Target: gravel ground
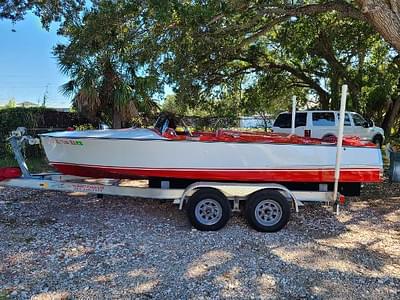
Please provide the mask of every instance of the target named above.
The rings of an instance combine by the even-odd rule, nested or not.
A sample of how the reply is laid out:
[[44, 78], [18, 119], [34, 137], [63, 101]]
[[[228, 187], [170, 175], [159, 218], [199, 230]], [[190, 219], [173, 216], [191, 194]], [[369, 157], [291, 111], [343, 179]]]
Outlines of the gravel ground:
[[14, 298], [19, 299], [66, 299], [73, 298], [92, 299], [96, 298], [217, 299], [221, 298], [254, 299], [301, 298], [400, 299], [400, 185], [368, 185], [360, 198], [353, 198], [338, 217], [325, 207], [317, 206], [303, 208], [299, 214], [293, 213], [288, 226], [278, 233], [266, 234], [251, 230], [239, 215], [235, 215], [224, 229], [217, 232], [201, 232], [192, 229], [184, 213], [171, 204], [120, 197], [105, 197], [101, 199], [92, 196], [68, 195], [62, 193], [0, 188], [0, 299]]

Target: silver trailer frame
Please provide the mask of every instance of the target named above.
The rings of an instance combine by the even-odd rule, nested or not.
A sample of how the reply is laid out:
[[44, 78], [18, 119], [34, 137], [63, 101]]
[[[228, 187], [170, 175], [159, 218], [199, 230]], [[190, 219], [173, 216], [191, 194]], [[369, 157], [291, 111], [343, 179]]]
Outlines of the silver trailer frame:
[[[0, 182], [0, 186], [26, 188], [40, 190], [48, 190], [72, 193], [84, 193], [102, 195], [125, 196], [136, 198], [170, 200], [175, 204], [179, 205], [179, 209], [182, 209], [189, 198], [198, 190], [204, 188], [209, 188], [217, 190], [221, 192], [226, 196], [228, 200], [233, 201], [233, 211], [239, 211], [239, 201], [245, 201], [249, 195], [262, 190], [276, 190], [283, 194], [293, 205], [296, 212], [299, 212], [299, 207], [310, 202], [321, 202], [328, 205], [333, 203], [333, 192], [327, 191], [292, 191], [280, 184], [269, 183], [263, 184], [241, 183], [203, 182], [196, 182], [188, 186], [184, 189], [168, 188], [157, 188], [126, 186], [121, 186], [119, 180], [107, 179], [98, 179], [66, 175], [59, 173], [44, 173], [40, 174], [33, 174], [28, 177], [24, 176], [17, 178], [4, 180]], [[162, 184], [168, 186], [169, 181], [163, 181]], [[320, 185], [323, 190], [325, 185]]]

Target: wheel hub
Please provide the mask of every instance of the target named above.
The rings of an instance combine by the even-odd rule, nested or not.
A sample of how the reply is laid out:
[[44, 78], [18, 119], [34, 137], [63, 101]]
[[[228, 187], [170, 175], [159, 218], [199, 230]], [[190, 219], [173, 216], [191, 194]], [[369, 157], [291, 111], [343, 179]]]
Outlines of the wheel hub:
[[278, 223], [282, 217], [282, 211], [281, 207], [276, 201], [271, 199], [267, 199], [267, 200], [260, 201], [260, 203], [256, 206], [255, 211], [255, 216], [258, 222], [263, 225], [266, 226], [272, 226]]
[[200, 201], [199, 202], [196, 206], [195, 211], [195, 213], [196, 219], [201, 223], [205, 225], [213, 225], [217, 223], [222, 217], [222, 208], [218, 201], [217, 201], [213, 199], [205, 199]]

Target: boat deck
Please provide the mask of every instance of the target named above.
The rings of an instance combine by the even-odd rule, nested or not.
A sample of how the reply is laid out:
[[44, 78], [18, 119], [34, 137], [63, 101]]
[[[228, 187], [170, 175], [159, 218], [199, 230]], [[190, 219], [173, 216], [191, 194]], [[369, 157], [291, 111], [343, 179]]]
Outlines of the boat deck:
[[[295, 144], [316, 145], [327, 144], [336, 145], [336, 139], [335, 137], [327, 139], [321, 139], [278, 133], [270, 133], [259, 131], [246, 131], [224, 130], [221, 129], [214, 132], [193, 132], [192, 135], [178, 134], [173, 130], [166, 131], [162, 136], [170, 140], [188, 140], [208, 142], [231, 142], [236, 143], [240, 142], [245, 143], [266, 143], [289, 144]], [[359, 140], [361, 139], [356, 136], [347, 136], [343, 138], [343, 146], [364, 147], [377, 147], [372, 142]]]

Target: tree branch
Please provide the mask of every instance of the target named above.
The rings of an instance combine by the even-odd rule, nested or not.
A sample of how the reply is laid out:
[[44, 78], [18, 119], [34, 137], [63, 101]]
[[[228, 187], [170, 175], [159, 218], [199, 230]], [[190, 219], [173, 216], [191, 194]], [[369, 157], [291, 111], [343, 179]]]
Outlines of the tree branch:
[[400, 4], [398, 0], [387, 1], [381, 0], [356, 0], [360, 7], [362, 12], [370, 24], [374, 27], [376, 31], [380, 33], [386, 41], [394, 47], [400, 54], [400, 16], [399, 12], [400, 8]]
[[263, 17], [272, 17], [272, 19], [263, 26], [255, 33], [246, 39], [242, 42], [242, 46], [249, 44], [257, 40], [260, 36], [264, 35], [269, 31], [276, 25], [287, 20], [292, 17], [298, 17], [306, 15], [315, 15], [327, 12], [334, 11], [338, 13], [343, 17], [348, 17], [356, 19], [365, 21], [366, 19], [360, 11], [350, 4], [344, 1], [340, 0], [338, 1], [331, 1], [326, 3], [318, 4], [313, 4], [301, 6], [268, 7], [261, 10], [257, 13]]
[[242, 46], [253, 43], [255, 41], [260, 37], [264, 35], [269, 31], [276, 25], [287, 20], [289, 18], [286, 16], [282, 16], [274, 19], [273, 19], [265, 25], [262, 27], [255, 33], [242, 41], [241, 46]]
[[259, 12], [264, 16], [269, 16], [273, 17], [278, 15], [279, 16], [285, 16], [289, 17], [309, 15], [315, 15], [332, 11], [336, 11], [338, 13], [343, 17], [348, 17], [361, 20], [366, 20], [362, 13], [357, 8], [343, 0], [338, 0], [317, 4], [312, 4], [301, 6], [294, 6], [272, 7], [267, 7]]

